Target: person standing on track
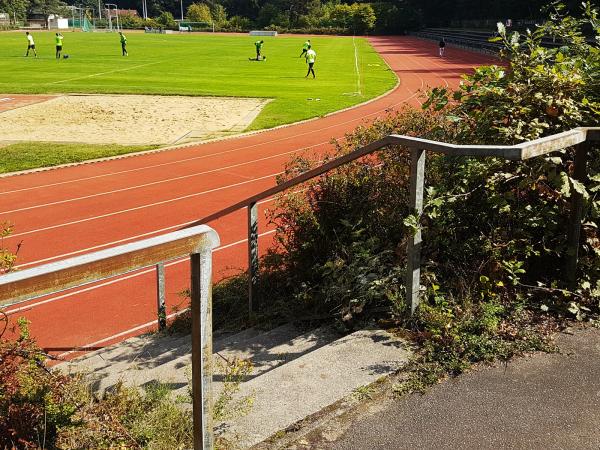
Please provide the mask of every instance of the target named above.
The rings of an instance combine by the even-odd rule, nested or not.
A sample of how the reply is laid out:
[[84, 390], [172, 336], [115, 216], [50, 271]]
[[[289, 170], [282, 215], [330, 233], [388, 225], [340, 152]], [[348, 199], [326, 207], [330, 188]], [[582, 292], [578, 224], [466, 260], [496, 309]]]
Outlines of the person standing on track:
[[128, 53], [126, 49], [127, 42], [127, 38], [125, 36], [122, 32], [119, 32], [120, 37], [120, 41], [122, 50], [122, 56], [128, 56]]
[[55, 34], [56, 54], [56, 59], [60, 59], [63, 45], [63, 36], [60, 32]]
[[314, 78], [316, 78], [313, 66], [316, 60], [316, 53], [311, 47], [311, 45], [309, 45], [306, 54], [306, 61], [308, 65], [308, 71], [305, 77], [306, 79], [311, 72]]
[[255, 42], [256, 52], [256, 59], [257, 61], [261, 60], [261, 52], [264, 41], [262, 40], [260, 40]]
[[28, 57], [30, 50], [32, 50], [34, 54], [34, 55], [37, 59], [37, 54], [33, 37], [29, 32], [26, 32], [26, 36], [28, 41], [28, 45], [27, 50], [25, 57]]
[[301, 55], [298, 57], [300, 57], [304, 56], [307, 52], [309, 48], [311, 45], [310, 40], [307, 40], [303, 45]]
[[439, 56], [442, 57], [444, 56], [446, 43], [444, 38], [443, 36], [439, 42]]

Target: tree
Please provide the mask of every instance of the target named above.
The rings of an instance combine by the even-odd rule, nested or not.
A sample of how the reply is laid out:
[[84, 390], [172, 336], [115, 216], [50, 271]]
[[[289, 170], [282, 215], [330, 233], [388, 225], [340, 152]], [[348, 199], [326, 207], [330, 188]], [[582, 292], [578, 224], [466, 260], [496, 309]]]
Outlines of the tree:
[[169, 12], [163, 12], [156, 18], [157, 22], [165, 28], [175, 28], [177, 25], [172, 14]]
[[46, 25], [48, 25], [48, 16], [52, 14], [68, 16], [68, 10], [66, 10], [66, 4], [60, 0], [32, 0], [29, 6], [29, 13], [38, 13], [43, 14], [46, 20]]
[[16, 23], [17, 20], [25, 20], [29, 6], [30, 0], [0, 0], [0, 11], [8, 13], [10, 17], [10, 20]]
[[373, 29], [376, 19], [374, 11], [371, 5], [367, 3], [355, 3], [351, 5], [352, 13], [352, 29], [355, 34], [362, 34]]
[[190, 21], [197, 22], [212, 23], [213, 19], [210, 8], [206, 3], [192, 3], [187, 10], [187, 17]]
[[210, 10], [213, 22], [218, 26], [224, 26], [227, 22], [227, 14], [226, 10], [223, 5], [218, 3], [214, 3], [210, 5]]

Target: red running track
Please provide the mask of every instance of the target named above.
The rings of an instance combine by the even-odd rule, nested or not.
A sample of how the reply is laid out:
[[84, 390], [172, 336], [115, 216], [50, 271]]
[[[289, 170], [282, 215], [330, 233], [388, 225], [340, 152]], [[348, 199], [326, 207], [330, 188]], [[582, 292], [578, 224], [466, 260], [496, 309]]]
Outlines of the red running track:
[[[340, 138], [360, 124], [371, 120], [405, 104], [419, 104], [420, 89], [441, 85], [457, 86], [461, 74], [471, 71], [474, 66], [491, 62], [489, 56], [453, 49], [442, 59], [437, 56], [435, 43], [407, 37], [376, 37], [369, 40], [401, 80], [398, 87], [386, 96], [361, 106], [316, 120], [238, 138], [178, 149], [0, 179], [0, 222], [9, 221], [16, 225], [15, 233], [4, 241], [10, 247], [22, 242], [18, 265], [23, 268], [93, 251], [174, 230], [187, 223], [212, 213], [273, 185], [275, 177], [295, 153], [306, 152], [317, 156], [328, 149], [331, 138]], [[31, 333], [45, 349], [62, 355], [75, 347], [101, 347], [154, 326], [156, 315], [155, 273], [152, 269], [7, 309], [12, 321], [21, 316], [31, 320]], [[215, 278], [220, 278], [234, 269], [244, 269], [246, 265], [246, 218], [244, 210], [210, 224], [219, 232], [222, 245], [214, 254]], [[167, 269], [167, 304], [169, 308], [186, 303], [176, 294], [187, 286], [188, 267], [185, 262], [170, 264]], [[261, 248], [268, 247], [271, 237], [263, 219], [258, 233], [264, 233], [260, 242]], [[261, 218], [269, 204], [267, 200], [260, 205]], [[240, 308], [246, 307], [241, 298]]]

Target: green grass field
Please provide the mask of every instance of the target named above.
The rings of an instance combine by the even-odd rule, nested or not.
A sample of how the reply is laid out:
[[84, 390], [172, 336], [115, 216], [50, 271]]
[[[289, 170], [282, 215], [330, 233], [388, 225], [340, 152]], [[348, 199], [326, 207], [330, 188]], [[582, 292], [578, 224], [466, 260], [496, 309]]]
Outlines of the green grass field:
[[47, 167], [70, 163], [74, 163], [99, 158], [121, 155], [129, 153], [155, 149], [157, 145], [137, 146], [103, 145], [85, 144], [73, 144], [49, 142], [25, 142], [0, 147], [0, 173], [6, 173], [43, 167]]
[[307, 68], [304, 58], [298, 58], [305, 37], [265, 37], [263, 51], [268, 61], [248, 61], [255, 53], [254, 44], [256, 37], [235, 35], [187, 34], [162, 35], [127, 32], [129, 57], [122, 57], [118, 35], [113, 33], [79, 33], [65, 32], [63, 52], [69, 55], [69, 59], [55, 60], [53, 33], [33, 32], [39, 57], [24, 58], [27, 41], [23, 32], [0, 32], [0, 65], [2, 69], [0, 80], [0, 93], [104, 93], [169, 94], [213, 96], [262, 97], [273, 98], [249, 129], [261, 129], [318, 116], [360, 103], [386, 92], [396, 84], [396, 77], [366, 40], [357, 38], [317, 36], [311, 39], [318, 57], [315, 66], [317, 79], [304, 79]]

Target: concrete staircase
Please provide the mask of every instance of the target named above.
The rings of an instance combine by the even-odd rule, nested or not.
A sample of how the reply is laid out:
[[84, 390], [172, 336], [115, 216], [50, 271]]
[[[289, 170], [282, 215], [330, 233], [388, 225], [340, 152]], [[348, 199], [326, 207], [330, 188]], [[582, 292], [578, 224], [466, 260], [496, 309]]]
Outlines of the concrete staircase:
[[[236, 399], [252, 398], [252, 406], [247, 414], [233, 415], [232, 419], [219, 423], [216, 432], [240, 448], [246, 448], [259, 443], [278, 431], [289, 426], [351, 394], [356, 389], [395, 371], [408, 361], [410, 351], [405, 342], [383, 330], [369, 329], [341, 336], [331, 327], [323, 327], [308, 331], [289, 324], [264, 332], [251, 328], [237, 334], [216, 336], [214, 341], [215, 359], [214, 394], [216, 398], [223, 389], [223, 361], [238, 358], [252, 361], [253, 371], [242, 382]], [[114, 386], [121, 381], [128, 385], [141, 386], [155, 382], [167, 384], [176, 396], [187, 397], [191, 370], [190, 335], [149, 335], [130, 339], [120, 344], [91, 353], [83, 357], [61, 365], [64, 371], [89, 373], [95, 390], [101, 392]]]

